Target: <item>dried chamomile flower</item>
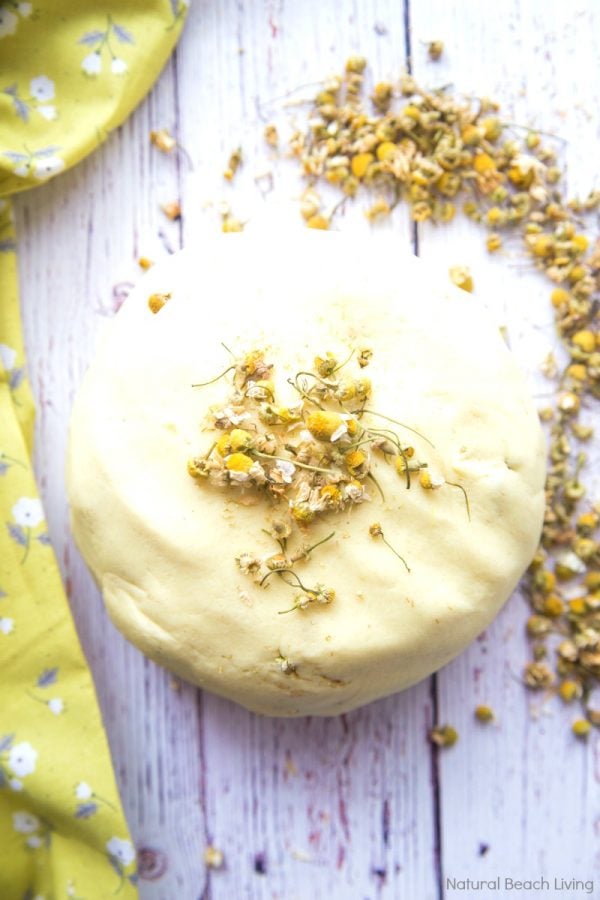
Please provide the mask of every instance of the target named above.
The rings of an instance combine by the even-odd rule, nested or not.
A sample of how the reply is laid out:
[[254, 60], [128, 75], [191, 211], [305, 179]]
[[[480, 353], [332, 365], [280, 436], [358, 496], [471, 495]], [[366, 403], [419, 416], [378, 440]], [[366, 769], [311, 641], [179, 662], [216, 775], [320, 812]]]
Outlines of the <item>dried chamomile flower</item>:
[[472, 292], [474, 286], [472, 276], [468, 267], [464, 266], [455, 266], [450, 268], [449, 273], [451, 279], [454, 284], [461, 289], [467, 292]]
[[307, 188], [302, 195], [300, 205], [301, 216], [307, 221], [318, 215], [321, 208], [321, 199], [317, 192], [312, 188]]
[[296, 674], [296, 666], [286, 657], [280, 654], [274, 659], [279, 668], [282, 673], [286, 675], [291, 675]]
[[154, 264], [152, 260], [147, 257], [143, 256], [138, 259], [138, 263], [139, 267], [145, 271], [151, 268]]
[[244, 224], [236, 217], [229, 214], [222, 217], [221, 229], [223, 233], [238, 233], [244, 230]]
[[486, 724], [494, 720], [495, 717], [493, 709], [487, 705], [477, 705], [474, 711], [475, 718], [480, 722]]
[[152, 145], [162, 152], [167, 153], [171, 153], [177, 146], [177, 141], [165, 127], [164, 129], [154, 130], [150, 131], [150, 140]]
[[577, 719], [572, 725], [572, 731], [575, 736], [580, 739], [585, 739], [588, 737], [591, 730], [591, 724], [588, 720], [584, 719]]
[[209, 475], [213, 467], [212, 461], [202, 457], [197, 457], [189, 460], [187, 464], [187, 470], [191, 477], [198, 479], [201, 478], [208, 478]]
[[360, 350], [357, 359], [358, 364], [362, 369], [368, 366], [373, 356], [373, 351], [367, 348]]
[[293, 606], [287, 610], [280, 611], [281, 615], [296, 610], [305, 610], [311, 603], [330, 604], [335, 598], [335, 591], [322, 585], [318, 585], [313, 589], [308, 589], [296, 595]]
[[314, 229], [321, 230], [328, 230], [330, 226], [330, 219], [324, 215], [320, 214], [312, 215], [306, 219], [306, 223], [307, 227]]
[[427, 46], [427, 50], [429, 58], [433, 61], [436, 61], [440, 59], [443, 53], [444, 49], [444, 43], [440, 40], [434, 40], [429, 42]]
[[367, 219], [371, 222], [374, 222], [388, 216], [391, 212], [391, 208], [388, 202], [384, 198], [380, 198], [373, 203], [365, 213]]
[[311, 434], [316, 440], [329, 442], [333, 443], [349, 433], [349, 429], [348, 425], [349, 417], [344, 417], [343, 415], [333, 411], [316, 411], [309, 414], [306, 419], [306, 427]]
[[451, 725], [446, 724], [444, 725], [436, 726], [430, 730], [429, 737], [432, 743], [441, 748], [445, 748], [453, 746], [457, 741], [459, 737], [457, 730]]
[[570, 679], [565, 679], [560, 685], [558, 689], [559, 696], [565, 703], [569, 703], [582, 697], [582, 689], [580, 683]]
[[147, 302], [148, 303], [148, 307], [153, 314], [158, 313], [171, 298], [171, 293], [155, 293], [150, 295]]
[[276, 148], [279, 143], [279, 135], [276, 126], [271, 123], [266, 125], [263, 133], [265, 141], [270, 147]]
[[315, 371], [323, 378], [328, 378], [334, 373], [339, 364], [337, 359], [332, 352], [327, 352], [324, 357], [316, 356], [313, 363]]
[[364, 401], [371, 395], [372, 389], [372, 384], [370, 379], [366, 377], [361, 377], [357, 378], [342, 378], [333, 392], [334, 396], [342, 403], [347, 403], [350, 401]]
[[524, 671], [524, 682], [526, 686], [532, 689], [542, 689], [551, 686], [554, 682], [554, 676], [551, 670], [546, 664], [538, 662], [533, 662], [526, 665]]
[[209, 845], [204, 849], [204, 862], [207, 867], [211, 869], [219, 869], [223, 868], [225, 860], [223, 852], [215, 846]]
[[420, 471], [419, 482], [421, 487], [426, 490], [435, 490], [441, 488], [446, 482], [442, 476], [433, 474], [427, 470]]
[[223, 177], [228, 181], [232, 181], [236, 173], [243, 161], [242, 148], [238, 147], [230, 154], [227, 165], [223, 173]]
[[402, 557], [386, 539], [381, 525], [378, 521], [369, 527], [369, 533], [372, 538], [380, 538], [386, 545], [401, 561], [410, 574], [410, 569], [404, 558]]
[[262, 559], [252, 554], [246, 553], [242, 553], [241, 555], [235, 558], [235, 560], [240, 570], [244, 574], [254, 575], [259, 572], [262, 565]]
[[174, 221], [178, 221], [181, 217], [182, 214], [181, 209], [181, 204], [177, 201], [169, 201], [169, 202], [162, 204], [160, 208], [169, 220]]

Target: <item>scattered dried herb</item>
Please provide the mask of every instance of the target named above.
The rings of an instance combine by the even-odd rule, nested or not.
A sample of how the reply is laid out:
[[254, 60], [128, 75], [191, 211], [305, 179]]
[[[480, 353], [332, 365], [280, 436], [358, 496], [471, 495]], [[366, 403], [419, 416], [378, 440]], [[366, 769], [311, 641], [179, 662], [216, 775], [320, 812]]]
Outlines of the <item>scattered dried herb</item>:
[[161, 210], [169, 220], [174, 221], [178, 221], [181, 217], [181, 204], [177, 201], [170, 201], [161, 205]]
[[[374, 84], [369, 105], [364, 96], [365, 59], [353, 56], [342, 74], [323, 83], [315, 97], [306, 129], [297, 129], [290, 141], [291, 155], [298, 160], [307, 185], [300, 208], [308, 227], [328, 228], [341, 205], [366, 189], [376, 195], [366, 215], [373, 222], [390, 215], [400, 201], [408, 203], [413, 221], [451, 222], [458, 209], [487, 230], [485, 244], [490, 253], [501, 251], [506, 233], [518, 237], [525, 257], [552, 282], [550, 301], [567, 362], [562, 371], [548, 373], [557, 380], [554, 402], [539, 412], [550, 431], [549, 469], [546, 487], [546, 512], [541, 544], [524, 582], [532, 609], [526, 632], [534, 639], [533, 661], [523, 677], [528, 687], [543, 687], [559, 680], [557, 691], [563, 699], [572, 693], [584, 703], [600, 676], [600, 506], [589, 501], [583, 478], [586, 466], [585, 444], [593, 437], [593, 428], [579, 420], [582, 409], [600, 397], [600, 339], [598, 323], [600, 304], [600, 240], [591, 241], [584, 232], [588, 216], [600, 208], [600, 190], [592, 191], [585, 200], [568, 200], [555, 149], [537, 131], [505, 122], [499, 104], [487, 98], [464, 98], [445, 88], [426, 90], [410, 75]], [[323, 181], [340, 189], [343, 202], [326, 213], [318, 189]], [[472, 290], [471, 274], [455, 269], [451, 277], [464, 289]], [[440, 41], [428, 44], [429, 57], [438, 59], [444, 48]], [[548, 647], [552, 650], [551, 667], [539, 662]], [[562, 649], [553, 647], [557, 635], [570, 641]]]
[[580, 739], [586, 739], [591, 731], [591, 726], [590, 722], [586, 719], [578, 719], [573, 723], [572, 728], [573, 734]]
[[228, 181], [232, 181], [238, 169], [241, 165], [243, 161], [243, 156], [241, 147], [238, 147], [230, 154], [227, 165], [223, 173], [223, 177]]
[[222, 851], [216, 847], [209, 845], [204, 849], [204, 862], [208, 869], [219, 869], [223, 868], [225, 860], [224, 859], [224, 855]]
[[269, 146], [274, 148], [278, 147], [279, 141], [279, 135], [276, 126], [273, 124], [268, 124], [264, 130], [264, 137], [265, 141]]
[[174, 151], [177, 146], [177, 141], [166, 128], [156, 130], [152, 130], [150, 133], [150, 140], [153, 146], [154, 146], [163, 153], [170, 153]]
[[427, 50], [429, 58], [433, 61], [438, 61], [441, 57], [443, 53], [444, 49], [444, 43], [440, 40], [434, 40], [429, 42], [427, 46]]
[[431, 742], [437, 746], [442, 748], [446, 748], [452, 746], [457, 742], [459, 735], [456, 729], [450, 725], [446, 724], [444, 725], [436, 726], [430, 730], [429, 735]]
[[495, 717], [493, 709], [487, 705], [478, 705], [474, 711], [475, 718], [480, 722], [486, 724], [494, 720]]
[[154, 293], [148, 297], [148, 306], [151, 312], [155, 314], [161, 310], [171, 297], [171, 293]]

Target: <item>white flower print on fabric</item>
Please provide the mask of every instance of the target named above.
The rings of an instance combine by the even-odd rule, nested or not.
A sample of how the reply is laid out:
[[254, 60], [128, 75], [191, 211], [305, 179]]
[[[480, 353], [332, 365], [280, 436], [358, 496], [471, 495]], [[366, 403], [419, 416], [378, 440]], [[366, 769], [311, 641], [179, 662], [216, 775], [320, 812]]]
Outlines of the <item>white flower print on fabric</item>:
[[35, 160], [32, 167], [32, 173], [37, 180], [45, 180], [51, 177], [61, 171], [65, 168], [65, 162], [59, 157], [55, 155], [51, 155], [41, 159]]
[[12, 747], [8, 755], [7, 765], [16, 776], [24, 777], [35, 772], [38, 753], [29, 742], [20, 742]]
[[109, 57], [111, 73], [117, 75], [125, 75], [128, 70], [127, 62], [115, 54], [115, 45], [133, 45], [135, 41], [130, 31], [114, 21], [112, 16], [108, 15], [105, 30], [94, 30], [84, 33], [77, 43], [94, 50], [82, 59], [81, 67], [88, 76], [95, 77], [103, 71], [103, 62], [105, 54]]
[[4, 88], [2, 92], [10, 97], [16, 115], [24, 122], [28, 122], [32, 112], [37, 112], [49, 121], [56, 119], [58, 114], [56, 106], [50, 103], [55, 97], [55, 83], [45, 75], [39, 75], [30, 80], [28, 94], [22, 91], [16, 82]]
[[[23, 382], [25, 378], [25, 366], [16, 367], [17, 353], [14, 349], [7, 345], [0, 343], [0, 376], [2, 373], [2, 367], [8, 375], [8, 382], [11, 393], [17, 390]], [[14, 249], [14, 244], [11, 239], [5, 242], [0, 242], [0, 250], [9, 250]]]
[[128, 71], [128, 67], [126, 62], [122, 58], [115, 57], [111, 63], [111, 70], [113, 74], [119, 75], [124, 74]]
[[47, 704], [51, 712], [55, 715], [60, 715], [64, 710], [64, 701], [60, 697], [56, 697], [50, 699]]
[[14, 742], [15, 734], [0, 736], [0, 789], [7, 788], [15, 792], [23, 791], [23, 784], [22, 779], [35, 772], [38, 755], [37, 750], [27, 741]]
[[56, 119], [58, 114], [55, 105], [45, 105], [43, 106], [38, 106], [37, 111], [48, 121], [52, 121]]
[[16, 832], [24, 834], [29, 834], [38, 830], [41, 824], [40, 820], [33, 814], [26, 811], [17, 811], [13, 813], [13, 828]]
[[[62, 714], [65, 709], [64, 701], [61, 697], [55, 696], [47, 699], [38, 695], [32, 691], [28, 690], [27, 693], [33, 700], [47, 706], [50, 712], [57, 716]], [[44, 689], [56, 683], [58, 672], [58, 667], [44, 669], [37, 679], [35, 685], [36, 689]]]
[[13, 174], [23, 178], [32, 177], [41, 181], [46, 180], [65, 168], [65, 161], [57, 154], [61, 147], [53, 146], [48, 146], [32, 152], [4, 151], [1, 155], [14, 163]]
[[76, 786], [75, 791], [75, 795], [77, 799], [82, 800], [86, 800], [91, 798], [93, 793], [92, 789], [88, 783], [84, 782], [79, 782]]
[[21, 810], [13, 813], [13, 827], [14, 831], [20, 834], [27, 835], [25, 846], [34, 850], [44, 846], [42, 845], [50, 846], [52, 829], [48, 822], [27, 811]]
[[17, 524], [24, 527], [34, 528], [44, 520], [44, 513], [41, 501], [37, 498], [31, 498], [21, 497], [13, 506], [12, 511], [12, 515]]
[[[44, 519], [44, 512], [40, 499], [23, 497], [14, 504], [12, 511], [14, 522], [6, 522], [9, 535], [13, 541], [23, 548], [23, 555], [21, 559], [21, 564], [25, 563], [32, 545], [32, 532]], [[46, 531], [34, 536], [36, 543], [43, 545], [47, 545], [51, 542]]]
[[12, 348], [6, 344], [0, 343], [0, 361], [7, 372], [9, 372], [14, 368], [17, 357], [17, 352]]
[[32, 79], [30, 82], [30, 90], [31, 96], [40, 102], [46, 102], [55, 98], [55, 86], [53, 81], [45, 76], [41, 75]]
[[[109, 801], [95, 792], [91, 786], [86, 782], [82, 781], [75, 786], [74, 792], [77, 800], [82, 801], [78, 804], [74, 814], [76, 818], [83, 819], [87, 819], [94, 815], [100, 809], [100, 804], [104, 804], [116, 812], [116, 807]], [[112, 854], [122, 863], [124, 861], [116, 854]]]
[[[19, 22], [18, 16], [24, 18], [28, 18], [32, 12], [32, 4], [29, 2], [20, 2], [16, 3], [12, 2], [13, 11], [5, 6], [0, 6], [0, 38], [11, 36], [16, 32]], [[14, 9], [18, 15], [15, 15]]]
[[81, 66], [84, 72], [90, 76], [94, 76], [100, 73], [102, 69], [102, 60], [99, 52], [94, 52], [85, 57], [81, 62]]
[[0, 617], [0, 633], [7, 635], [13, 632], [14, 628], [14, 620], [10, 618], [6, 617]]
[[19, 20], [16, 14], [5, 7], [0, 7], [0, 38], [12, 35], [16, 32]]
[[115, 859], [125, 867], [134, 861], [136, 856], [134, 847], [129, 840], [121, 839], [117, 837], [113, 837], [106, 843], [106, 848], [110, 856]]
[[130, 841], [113, 836], [106, 844], [106, 848], [108, 853], [108, 858], [110, 863], [119, 877], [120, 883], [115, 893], [118, 893], [126, 879], [133, 884], [137, 884], [138, 878], [137, 873], [126, 874], [125, 869], [136, 860], [136, 853], [134, 848]]

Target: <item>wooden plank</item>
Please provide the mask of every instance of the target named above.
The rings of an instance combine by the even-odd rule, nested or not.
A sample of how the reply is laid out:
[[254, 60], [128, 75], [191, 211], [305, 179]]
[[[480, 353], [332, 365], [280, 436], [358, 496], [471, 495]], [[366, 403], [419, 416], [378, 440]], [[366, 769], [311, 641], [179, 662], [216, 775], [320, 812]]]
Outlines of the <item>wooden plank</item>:
[[[556, 698], [544, 704], [516, 683], [524, 664], [532, 657], [523, 631], [529, 608], [518, 591], [486, 634], [438, 676], [440, 720], [452, 722], [462, 735], [458, 745], [439, 754], [443, 873], [445, 877], [484, 879], [503, 874], [519, 879], [549, 877], [551, 888], [534, 896], [563, 897], [553, 886], [552, 877], [590, 879], [598, 875], [597, 833], [600, 805], [597, 734], [588, 746], [580, 746], [569, 730], [577, 711], [565, 709]], [[600, 8], [591, 3], [504, 3], [501, 12], [479, 6], [476, 16], [463, 4], [449, 4], [441, 0], [411, 3], [413, 68], [419, 80], [433, 86], [450, 82], [466, 95], [486, 95], [501, 101], [504, 120], [533, 126], [568, 139], [560, 162], [567, 165], [570, 190], [585, 193], [597, 183], [597, 153], [600, 125], [597, 114], [600, 62], [590, 37], [600, 32]], [[508, 242], [506, 251], [491, 261], [484, 247], [482, 230], [459, 219], [449, 228], [419, 227], [421, 256], [444, 265], [469, 264], [474, 274], [477, 296], [490, 305], [499, 323], [507, 326], [510, 343], [543, 407], [551, 388], [538, 369], [549, 349], [561, 356], [550, 313], [549, 283], [526, 267], [517, 237]], [[498, 725], [482, 726], [472, 719], [476, 703], [488, 703], [497, 711]], [[423, 41], [439, 38], [447, 44], [440, 63], [428, 62]], [[571, 891], [573, 897], [585, 896], [585, 891]]]
[[[209, 838], [226, 853], [227, 868], [210, 874], [211, 897], [281, 897], [380, 896], [436, 897], [434, 804], [431, 787], [426, 732], [431, 716], [428, 682], [415, 689], [340, 719], [281, 721], [253, 716], [218, 698], [204, 695], [201, 700], [208, 830]], [[294, 165], [272, 162], [261, 135], [266, 121], [276, 121], [283, 135], [288, 119], [304, 117], [305, 109], [287, 109], [279, 97], [314, 96], [315, 87], [297, 93], [293, 89], [322, 76], [339, 72], [350, 53], [364, 53], [389, 75], [400, 70], [405, 53], [402, 7], [386, 0], [367, 3], [283, 3], [241, 4], [228, 0], [220, 4], [205, 2], [195, 5], [179, 52], [180, 106], [184, 112], [180, 139], [193, 161], [185, 176], [184, 241], [188, 246], [219, 225], [214, 204], [225, 199], [240, 218], [278, 217], [299, 223], [298, 211], [290, 203], [302, 190]], [[242, 144], [245, 161], [231, 188], [223, 182], [222, 172], [231, 149]], [[253, 180], [266, 166], [274, 169], [274, 190], [264, 202]], [[343, 227], [366, 229], [366, 221], [357, 207], [343, 222]], [[399, 219], [395, 232], [406, 247], [411, 242], [410, 224]]]

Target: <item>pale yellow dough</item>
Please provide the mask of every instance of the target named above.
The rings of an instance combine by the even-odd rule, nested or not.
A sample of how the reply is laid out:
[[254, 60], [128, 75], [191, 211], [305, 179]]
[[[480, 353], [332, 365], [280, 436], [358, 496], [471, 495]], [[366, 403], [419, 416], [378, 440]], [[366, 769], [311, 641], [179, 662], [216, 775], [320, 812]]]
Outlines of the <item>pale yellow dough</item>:
[[[78, 546], [98, 582], [112, 620], [142, 652], [192, 682], [266, 715], [336, 715], [410, 686], [451, 660], [490, 623], [517, 583], [537, 547], [543, 514], [544, 454], [540, 425], [520, 372], [482, 304], [383, 238], [356, 241], [341, 235], [303, 232], [288, 236], [228, 235], [170, 258], [147, 273], [111, 325], [81, 388], [73, 413], [68, 470], [73, 529]], [[278, 549], [263, 531], [270, 509], [265, 500], [246, 506], [238, 500], [250, 495], [197, 485], [185, 471], [188, 458], [208, 449], [215, 436], [204, 425], [209, 405], [223, 404], [231, 388], [225, 379], [198, 390], [190, 386], [213, 377], [231, 362], [222, 342], [237, 354], [266, 348], [281, 398], [291, 391], [285, 379], [328, 350], [343, 359], [351, 349], [371, 348], [372, 407], [419, 430], [433, 442], [435, 450], [409, 432], [401, 433], [436, 473], [465, 486], [471, 504], [470, 522], [461, 492], [448, 486], [432, 491], [406, 486], [391, 466], [378, 459], [375, 471], [387, 501], [373, 489], [371, 501], [319, 520], [309, 532], [316, 540], [335, 529], [336, 537], [296, 567], [310, 583], [321, 582], [336, 589], [334, 602], [279, 616], [293, 601], [294, 591], [275, 577], [263, 589], [239, 571], [234, 558], [245, 551], [268, 555]], [[410, 574], [384, 543], [369, 536], [368, 525], [377, 521], [411, 568]], [[147, 297], [157, 290], [173, 297], [157, 315], [148, 311]], [[288, 660], [295, 673], [282, 672], [281, 658]]]

